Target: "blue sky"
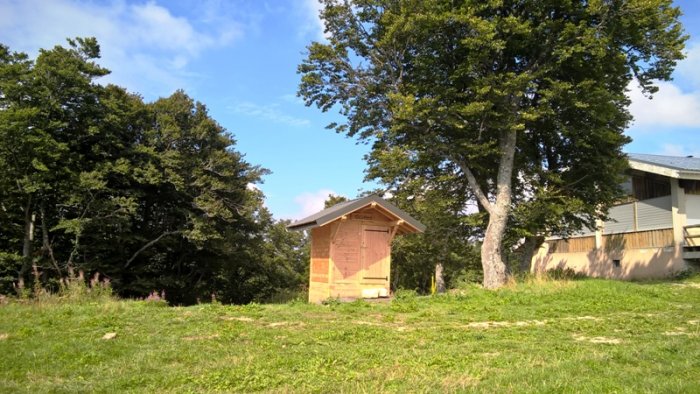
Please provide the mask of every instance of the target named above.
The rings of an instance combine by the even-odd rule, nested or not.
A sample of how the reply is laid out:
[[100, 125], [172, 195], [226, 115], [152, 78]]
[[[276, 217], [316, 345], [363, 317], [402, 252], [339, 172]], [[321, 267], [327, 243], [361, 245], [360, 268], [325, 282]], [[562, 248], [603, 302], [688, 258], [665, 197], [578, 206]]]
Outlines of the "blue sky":
[[[237, 149], [245, 154], [248, 161], [272, 170], [260, 187], [267, 197], [266, 204], [277, 218], [299, 218], [319, 210], [328, 192], [353, 197], [361, 190], [371, 189], [376, 185], [363, 183], [365, 165], [363, 158], [369, 147], [325, 129], [325, 125], [340, 118], [335, 114], [324, 114], [313, 107], [306, 107], [295, 95], [299, 78], [295, 69], [304, 56], [305, 47], [313, 40], [323, 40], [316, 0], [141, 1], [27, 0], [0, 0], [0, 41], [14, 50], [36, 55], [38, 49], [65, 43], [65, 37], [96, 36], [102, 47], [102, 64], [113, 71], [106, 81], [116, 83], [142, 95], [148, 101], [168, 95], [180, 88], [207, 105], [213, 118], [234, 134], [237, 140]], [[651, 100], [644, 99], [634, 86], [630, 86], [631, 110], [637, 121], [627, 132], [634, 140], [624, 149], [628, 152], [700, 156], [700, 1], [686, 0], [677, 2], [685, 14], [682, 19], [690, 38], [686, 51], [689, 57], [680, 63], [674, 75], [674, 81], [660, 84], [660, 92]]]

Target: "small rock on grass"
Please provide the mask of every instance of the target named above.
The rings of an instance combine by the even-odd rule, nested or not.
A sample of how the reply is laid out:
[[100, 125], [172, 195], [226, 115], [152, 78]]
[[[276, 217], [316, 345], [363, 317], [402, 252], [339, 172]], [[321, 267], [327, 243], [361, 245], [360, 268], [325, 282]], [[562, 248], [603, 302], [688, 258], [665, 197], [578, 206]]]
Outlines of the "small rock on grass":
[[106, 333], [102, 338], [104, 340], [109, 340], [114, 339], [117, 335], [117, 333], [111, 332], [110, 333]]

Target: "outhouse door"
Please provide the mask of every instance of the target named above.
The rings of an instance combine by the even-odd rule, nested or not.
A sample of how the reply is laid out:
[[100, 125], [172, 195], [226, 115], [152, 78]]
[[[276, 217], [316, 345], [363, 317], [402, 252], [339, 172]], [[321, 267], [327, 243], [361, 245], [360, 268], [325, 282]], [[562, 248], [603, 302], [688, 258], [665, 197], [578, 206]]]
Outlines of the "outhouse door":
[[373, 226], [365, 225], [362, 229], [362, 236], [361, 261], [362, 268], [361, 273], [361, 282], [370, 283], [382, 284], [389, 281], [390, 259], [390, 245], [389, 240], [390, 236], [390, 232], [389, 228], [381, 226]]

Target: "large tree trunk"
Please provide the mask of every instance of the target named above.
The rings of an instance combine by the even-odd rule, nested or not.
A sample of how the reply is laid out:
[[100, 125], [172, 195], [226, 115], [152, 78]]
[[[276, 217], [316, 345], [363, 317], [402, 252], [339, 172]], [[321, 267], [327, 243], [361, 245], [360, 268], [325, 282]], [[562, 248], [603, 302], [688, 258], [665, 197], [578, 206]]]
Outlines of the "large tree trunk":
[[48, 255], [52, 264], [54, 268], [57, 272], [59, 277], [62, 277], [62, 273], [55, 258], [51, 244], [50, 239], [47, 219], [46, 214], [45, 203], [42, 201], [39, 206], [40, 210], [41, 221], [42, 239], [42, 248], [44, 253]]
[[25, 276], [28, 272], [32, 262], [33, 245], [34, 237], [34, 233], [35, 215], [33, 211], [33, 199], [31, 195], [28, 198], [24, 211], [24, 219], [25, 223], [24, 232], [23, 247], [22, 251], [23, 263], [19, 273], [19, 278], [20, 282], [23, 282]]
[[513, 129], [503, 132], [500, 145], [500, 159], [497, 180], [495, 201], [489, 207], [489, 221], [481, 248], [481, 260], [484, 273], [484, 288], [493, 289], [503, 286], [507, 279], [507, 271], [502, 252], [502, 243], [511, 207], [512, 191], [512, 176], [514, 164], [514, 158], [517, 134]]
[[443, 267], [442, 263], [437, 263], [435, 269], [435, 283], [436, 293], [443, 293], [447, 290], [446, 289], [443, 272]]
[[484, 274], [483, 283], [484, 288], [493, 289], [503, 286], [506, 282], [507, 278], [507, 272], [505, 263], [502, 256], [502, 241], [508, 217], [507, 210], [502, 210], [503, 212], [494, 212], [489, 216], [489, 221], [481, 248], [481, 260]]

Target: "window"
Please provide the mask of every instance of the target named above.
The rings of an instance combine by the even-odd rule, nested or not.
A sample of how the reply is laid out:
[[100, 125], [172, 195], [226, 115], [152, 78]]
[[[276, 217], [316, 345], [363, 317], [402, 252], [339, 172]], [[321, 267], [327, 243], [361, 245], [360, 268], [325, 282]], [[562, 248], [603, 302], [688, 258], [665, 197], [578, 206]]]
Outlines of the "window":
[[634, 195], [635, 199], [642, 200], [671, 195], [670, 183], [669, 179], [665, 177], [655, 176], [652, 174], [645, 174], [641, 176], [637, 175], [632, 176], [632, 180]]

